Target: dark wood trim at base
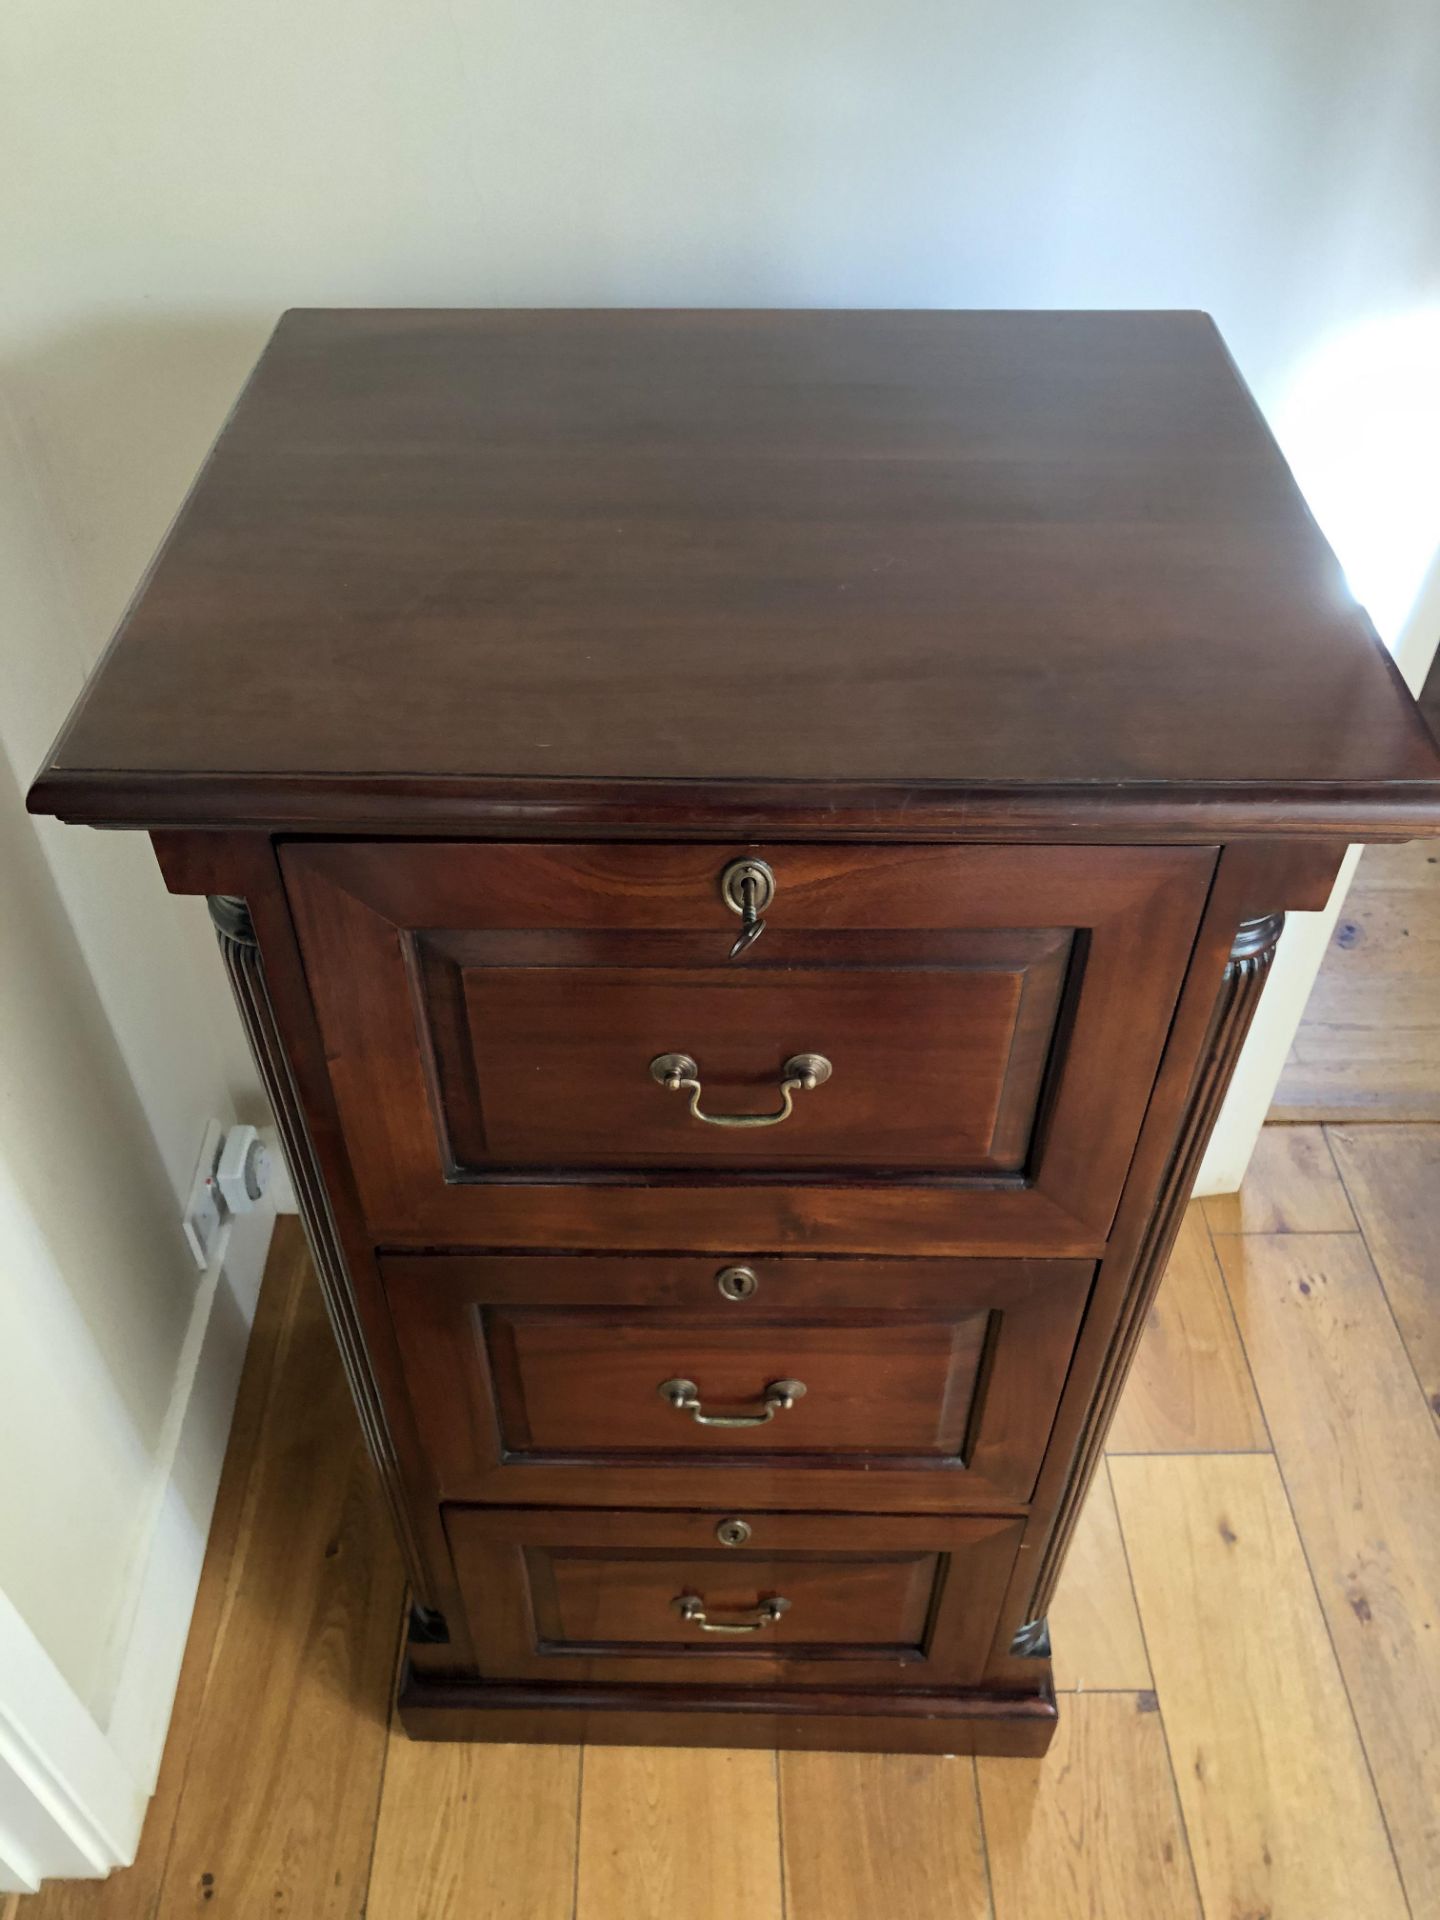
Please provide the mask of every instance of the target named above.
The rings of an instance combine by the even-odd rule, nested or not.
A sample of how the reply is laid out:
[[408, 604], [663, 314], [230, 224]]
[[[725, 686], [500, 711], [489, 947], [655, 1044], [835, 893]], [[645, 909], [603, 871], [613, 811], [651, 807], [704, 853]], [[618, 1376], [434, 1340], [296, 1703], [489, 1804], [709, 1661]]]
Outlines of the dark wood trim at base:
[[1048, 1660], [1035, 1660], [1034, 1691], [875, 1695], [752, 1689], [722, 1701], [712, 1690], [692, 1688], [612, 1688], [425, 1681], [406, 1663], [397, 1702], [400, 1721], [410, 1738], [418, 1740], [741, 1748], [1038, 1757], [1047, 1751], [1059, 1718]]

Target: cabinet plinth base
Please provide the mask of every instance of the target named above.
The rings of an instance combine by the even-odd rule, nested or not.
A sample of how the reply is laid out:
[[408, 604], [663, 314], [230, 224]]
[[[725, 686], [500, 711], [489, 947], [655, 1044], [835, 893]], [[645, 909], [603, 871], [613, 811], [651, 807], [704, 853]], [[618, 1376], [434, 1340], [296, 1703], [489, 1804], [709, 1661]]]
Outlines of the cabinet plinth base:
[[1047, 1750], [1059, 1718], [1048, 1660], [1037, 1659], [1033, 1690], [996, 1692], [977, 1689], [894, 1695], [749, 1689], [739, 1696], [701, 1688], [621, 1688], [427, 1680], [406, 1664], [398, 1701], [401, 1722], [411, 1739], [537, 1743], [752, 1748], [1039, 1757]]

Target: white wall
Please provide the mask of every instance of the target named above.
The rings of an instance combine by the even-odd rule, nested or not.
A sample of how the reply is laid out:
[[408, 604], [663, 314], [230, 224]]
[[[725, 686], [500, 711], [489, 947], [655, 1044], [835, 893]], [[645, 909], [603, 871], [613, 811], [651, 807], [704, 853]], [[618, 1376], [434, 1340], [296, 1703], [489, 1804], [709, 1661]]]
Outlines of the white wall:
[[232, 1064], [236, 1019], [225, 998], [203, 907], [167, 897], [143, 839], [78, 833], [26, 818], [21, 796], [102, 637], [78, 608], [79, 545], [35, 425], [7, 367], [0, 402], [0, 834], [0, 1074], [0, 1891], [32, 1884], [43, 1871], [102, 1871], [133, 1846], [169, 1709], [270, 1222], [251, 1220], [206, 1275], [198, 1274], [180, 1232], [180, 1213], [205, 1117], [235, 1118], [235, 1095], [256, 1100]]
[[[228, 0], [11, 0], [0, 19], [0, 661], [0, 739], [15, 787], [27, 781], [281, 307], [299, 303], [1177, 305], [1212, 309], [1388, 635], [1398, 632], [1440, 531], [1433, 382], [1440, 274], [1440, 11], [1428, 0], [1318, 8], [1309, 0], [1034, 1], [874, 0], [546, 0]], [[195, 1336], [195, 1285], [175, 1236], [175, 1207], [204, 1117], [257, 1099], [197, 904], [168, 901], [139, 841], [25, 823], [12, 786], [1, 793], [3, 1090], [0, 1123], [0, 1583], [98, 1714], [116, 1687], [117, 1635], [155, 1519], [156, 1485]]]

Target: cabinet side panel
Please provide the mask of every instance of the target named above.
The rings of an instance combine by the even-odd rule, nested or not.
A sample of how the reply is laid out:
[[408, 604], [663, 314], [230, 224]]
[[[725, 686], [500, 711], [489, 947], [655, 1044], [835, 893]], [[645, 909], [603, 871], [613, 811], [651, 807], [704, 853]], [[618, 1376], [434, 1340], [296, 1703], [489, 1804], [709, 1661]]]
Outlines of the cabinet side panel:
[[1038, 1572], [1030, 1612], [1040, 1618], [1049, 1605], [1068, 1544], [1096, 1468], [1137, 1347], [1166, 1266], [1203, 1154], [1270, 970], [1284, 921], [1283, 912], [1241, 922], [1237, 932], [1176, 1142], [1135, 1263], [1132, 1280], [1082, 1436], [1072, 1473]]
[[1231, 844], [1223, 850], [1124, 1192], [1080, 1334], [987, 1670], [990, 1685], [1022, 1685], [1038, 1654], [1049, 1653], [1044, 1616], [1155, 1290], [1158, 1285], [1205, 1146], [1264, 983], [1285, 910], [1314, 910], [1324, 903], [1345, 850], [1341, 845], [1278, 840]]
[[345, 1269], [334, 1218], [291, 1069], [282, 1046], [254, 928], [246, 903], [236, 895], [209, 896], [209, 907], [229, 979], [265, 1090], [270, 1099], [295, 1187], [308, 1244], [366, 1443], [380, 1477], [417, 1605], [429, 1605], [429, 1585], [400, 1484], [399, 1466], [368, 1360]]

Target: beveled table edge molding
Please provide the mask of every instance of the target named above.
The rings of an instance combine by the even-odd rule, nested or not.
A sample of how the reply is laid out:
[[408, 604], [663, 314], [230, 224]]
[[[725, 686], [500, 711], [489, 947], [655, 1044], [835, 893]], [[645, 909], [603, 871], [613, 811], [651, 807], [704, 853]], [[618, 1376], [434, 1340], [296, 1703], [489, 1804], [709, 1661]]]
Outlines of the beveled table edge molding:
[[1209, 783], [1189, 787], [1165, 782], [1036, 784], [944, 783], [899, 785], [795, 782], [644, 781], [384, 775], [159, 774], [49, 767], [38, 776], [27, 797], [27, 810], [73, 823], [119, 828], [245, 829], [277, 834], [613, 838], [846, 838], [1195, 844], [1292, 836], [1388, 841], [1440, 834], [1440, 782]]

